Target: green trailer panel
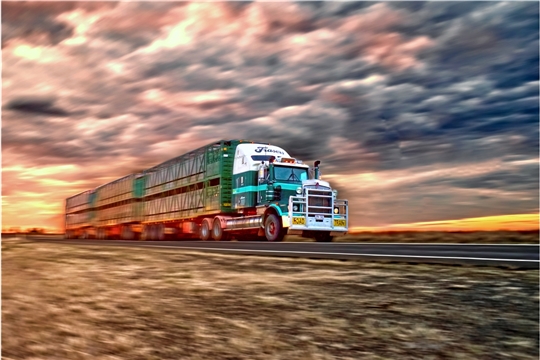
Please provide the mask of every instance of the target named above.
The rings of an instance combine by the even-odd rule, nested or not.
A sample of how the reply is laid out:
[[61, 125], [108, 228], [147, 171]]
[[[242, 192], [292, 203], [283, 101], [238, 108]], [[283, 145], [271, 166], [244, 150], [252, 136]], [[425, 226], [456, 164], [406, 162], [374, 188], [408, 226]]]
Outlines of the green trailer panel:
[[195, 150], [149, 169], [144, 172], [146, 178], [144, 202], [144, 222], [153, 222], [179, 220], [192, 217], [220, 213], [229, 213], [235, 211], [232, 206], [232, 172], [236, 146], [242, 142], [234, 139], [234, 141], [220, 141]]
[[178, 220], [204, 215], [235, 212], [233, 197], [233, 165], [236, 147], [245, 140], [221, 140], [167, 161], [140, 173], [128, 175], [99, 187], [71, 197], [66, 200], [66, 228], [75, 228], [85, 226], [101, 227], [136, 222], [154, 222]]

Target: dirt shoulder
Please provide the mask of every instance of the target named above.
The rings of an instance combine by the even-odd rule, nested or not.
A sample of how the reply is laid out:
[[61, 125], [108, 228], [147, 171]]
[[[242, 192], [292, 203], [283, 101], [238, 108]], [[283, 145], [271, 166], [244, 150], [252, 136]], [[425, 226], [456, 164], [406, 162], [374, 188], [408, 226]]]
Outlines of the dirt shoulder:
[[[428, 231], [424, 232], [406, 231], [390, 231], [388, 232], [366, 232], [336, 237], [333, 242], [368, 242], [391, 243], [466, 243], [489, 244], [538, 244], [540, 241], [539, 231], [486, 231], [464, 232], [444, 232]], [[285, 241], [313, 241], [312, 239], [308, 239], [297, 236], [287, 236]]]
[[483, 267], [460, 267], [437, 265], [410, 265], [344, 261], [287, 259], [253, 256], [202, 254], [192, 252], [37, 243], [28, 243], [23, 240], [4, 240], [2, 244], [2, 359], [352, 359], [539, 359], [538, 271], [520, 271]]

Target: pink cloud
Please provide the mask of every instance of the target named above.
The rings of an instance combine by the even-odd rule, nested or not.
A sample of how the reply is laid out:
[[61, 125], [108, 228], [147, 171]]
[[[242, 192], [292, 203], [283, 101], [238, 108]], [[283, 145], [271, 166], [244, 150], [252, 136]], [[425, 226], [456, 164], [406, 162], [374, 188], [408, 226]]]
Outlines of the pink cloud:
[[338, 29], [342, 32], [350, 34], [356, 34], [357, 39], [356, 44], [357, 48], [356, 52], [359, 56], [372, 63], [379, 63], [399, 71], [411, 67], [416, 66], [420, 64], [415, 56], [420, 51], [434, 45], [434, 42], [426, 36], [417, 37], [410, 40], [406, 39], [398, 33], [390, 30], [392, 26], [402, 24], [407, 20], [404, 14], [397, 10], [392, 9], [387, 5], [383, 3], [378, 3], [368, 8], [367, 12], [351, 16], [345, 19], [342, 24]]

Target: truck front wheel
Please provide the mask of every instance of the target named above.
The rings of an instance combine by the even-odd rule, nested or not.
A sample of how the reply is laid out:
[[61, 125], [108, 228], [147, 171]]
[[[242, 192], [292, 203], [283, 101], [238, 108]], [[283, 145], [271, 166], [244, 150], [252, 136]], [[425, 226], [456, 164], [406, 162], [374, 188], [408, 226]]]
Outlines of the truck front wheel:
[[212, 238], [216, 241], [225, 241], [229, 239], [229, 234], [224, 231], [218, 218], [215, 218], [213, 224], [212, 234]]
[[280, 220], [277, 215], [273, 214], [269, 214], [265, 221], [265, 236], [268, 242], [278, 242], [282, 241], [286, 233], [286, 229], [284, 229]]

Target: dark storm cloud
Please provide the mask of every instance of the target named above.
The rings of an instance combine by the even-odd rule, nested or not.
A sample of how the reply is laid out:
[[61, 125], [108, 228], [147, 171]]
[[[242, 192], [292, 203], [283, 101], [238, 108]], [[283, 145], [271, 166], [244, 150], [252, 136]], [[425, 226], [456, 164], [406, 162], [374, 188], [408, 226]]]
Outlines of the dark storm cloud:
[[[334, 133], [378, 153], [382, 168], [401, 167], [401, 156], [416, 154], [400, 146], [405, 141], [424, 139], [427, 145], [437, 141], [452, 148], [462, 144], [460, 137], [475, 131], [478, 137], [493, 133], [512, 131], [512, 126], [527, 127], [536, 122], [538, 89], [533, 86], [515, 95], [493, 94], [496, 87], [510, 87], [509, 92], [538, 79], [538, 58], [530, 49], [537, 47], [537, 31], [533, 31], [538, 4], [462, 3], [396, 3], [380, 4], [366, 3], [346, 3], [300, 4], [297, 10], [278, 12], [270, 6], [261, 6], [267, 22], [254, 47], [238, 47], [233, 37], [201, 33], [194, 45], [181, 49], [164, 49], [151, 56], [145, 53], [132, 58], [141, 65], [137, 71], [141, 79], [149, 78], [164, 79], [163, 86], [171, 93], [178, 91], [211, 91], [219, 89], [238, 89], [238, 95], [225, 100], [209, 101], [191, 105], [203, 111], [193, 119], [200, 125], [232, 124], [271, 114], [281, 108], [309, 104], [322, 97], [344, 110], [347, 118], [345, 126], [333, 129]], [[409, 67], [397, 70], [379, 63], [369, 64], [360, 55], [369, 49], [370, 41], [361, 40], [353, 33], [325, 36], [322, 41], [331, 51], [285, 47], [280, 43], [294, 34], [306, 34], [308, 41], [319, 39], [315, 34], [326, 26], [335, 29], [361, 16], [379, 27], [377, 32], [398, 31], [409, 40], [421, 35], [432, 38], [436, 42], [416, 54], [425, 68]], [[162, 3], [156, 4], [121, 4], [96, 22], [91, 33], [106, 43], [131, 42], [133, 37], [146, 37], [138, 46], [148, 45], [164, 27], [183, 17], [170, 14], [177, 10], [175, 4]], [[104, 118], [132, 110], [133, 95], [116, 91], [122, 87], [122, 83], [93, 85], [104, 105], [97, 116]], [[336, 83], [365, 78], [377, 73], [385, 77], [381, 87], [371, 84], [331, 89]], [[223, 6], [233, 19], [243, 19], [255, 4], [233, 4]], [[174, 117], [182, 111], [156, 107], [152, 111], [148, 106], [136, 111], [150, 118], [163, 111]], [[433, 151], [433, 156], [422, 156], [422, 162], [431, 157], [435, 163], [442, 152], [425, 146], [418, 154]], [[127, 19], [146, 13], [147, 20], [137, 26]], [[293, 54], [307, 51], [304, 61], [293, 61]], [[429, 124], [410, 120], [416, 117], [428, 119]], [[478, 98], [479, 104], [459, 103]], [[378, 25], [377, 21], [388, 18], [388, 25]], [[324, 139], [316, 131], [313, 136], [324, 143]], [[104, 56], [92, 48], [94, 58]], [[467, 84], [474, 72], [475, 85]], [[275, 42], [273, 49], [265, 46], [268, 41]], [[110, 139], [111, 134], [104, 133], [103, 140]], [[258, 45], [261, 51], [252, 51]], [[250, 130], [251, 136], [259, 130]]]
[[[3, 126], [2, 137], [3, 151], [12, 151], [24, 155], [26, 160], [36, 162], [41, 166], [57, 165], [68, 163], [75, 163], [79, 165], [93, 165], [98, 158], [103, 160], [125, 155], [130, 147], [127, 140], [121, 139], [128, 129], [124, 123], [107, 119], [95, 119], [89, 124], [74, 116], [59, 115], [54, 111], [48, 111], [43, 112], [38, 105], [39, 112], [34, 109], [30, 112], [24, 107], [24, 113], [16, 105], [17, 111], [10, 110], [3, 113]], [[52, 100], [41, 100], [36, 103], [52, 104]], [[27, 114], [24, 118], [21, 114]], [[26, 101], [21, 102], [26, 105]], [[34, 101], [29, 102], [34, 105]]]
[[6, 110], [15, 110], [13, 111], [32, 113], [50, 116], [59, 116], [64, 117], [68, 115], [69, 113], [63, 109], [54, 106], [54, 101], [49, 99], [30, 98], [20, 98], [14, 99], [8, 102], [4, 107]]
[[300, 106], [294, 106], [281, 109], [274, 112], [267, 117], [260, 120], [255, 123], [246, 124], [246, 137], [254, 139], [268, 139], [269, 142], [280, 145], [294, 154], [294, 156], [307, 160], [315, 159], [331, 152], [330, 143], [330, 137], [323, 137], [320, 131], [326, 131], [331, 132], [346, 120], [346, 114], [340, 109], [327, 102], [316, 101], [311, 103]]
[[[365, 105], [351, 105], [346, 107], [351, 115], [348, 139], [360, 139], [365, 144], [377, 146], [418, 139], [430, 145], [434, 140], [451, 148], [467, 145], [472, 147], [453, 154], [453, 160], [467, 162], [470, 158], [463, 155], [473, 152], [480, 158], [499, 157], [500, 152], [483, 152], [484, 148], [477, 148], [475, 142], [462, 142], [473, 132], [478, 139], [495, 134], [525, 133], [533, 137], [538, 123], [538, 82], [538, 40], [538, 4], [530, 3], [517, 5], [494, 3], [453, 4], [447, 3], [431, 3], [417, 5], [406, 21], [397, 28], [407, 33], [417, 35], [431, 34], [437, 44], [418, 56], [424, 61], [427, 70], [421, 71], [413, 68], [397, 73], [388, 73], [387, 84], [394, 88], [404, 87], [401, 92], [385, 90], [381, 93], [371, 91], [371, 95], [363, 95]], [[444, 158], [438, 149], [425, 146], [419, 152], [421, 161], [438, 162]], [[419, 119], [428, 117], [429, 121], [401, 122], [399, 118], [408, 113]], [[522, 32], [526, 41], [516, 39], [514, 31]], [[394, 8], [410, 9], [407, 5], [391, 3]], [[382, 122], [388, 124], [386, 130], [381, 131]], [[385, 146], [389, 151], [394, 152], [396, 148]], [[534, 146], [529, 149], [531, 154], [536, 151]], [[407, 26], [416, 31], [407, 32]], [[425, 156], [428, 152], [433, 152], [433, 156]], [[410, 93], [406, 87], [410, 87], [414, 95]], [[445, 31], [434, 31], [440, 27]], [[514, 151], [510, 147], [504, 151]], [[386, 150], [380, 150], [382, 156]]]
[[418, 183], [419, 187], [426, 186], [441, 185], [469, 189], [495, 189], [512, 192], [538, 192], [539, 188], [538, 180], [539, 180], [539, 164], [525, 164], [506, 171], [497, 170], [473, 177], [451, 177], [440, 178]]

